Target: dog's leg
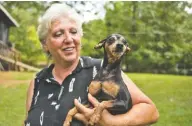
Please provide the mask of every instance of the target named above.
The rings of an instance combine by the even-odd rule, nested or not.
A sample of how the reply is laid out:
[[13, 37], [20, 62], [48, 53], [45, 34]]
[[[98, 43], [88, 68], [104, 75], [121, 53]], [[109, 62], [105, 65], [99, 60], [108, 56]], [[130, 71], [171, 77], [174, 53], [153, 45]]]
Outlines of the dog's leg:
[[99, 106], [96, 106], [95, 110], [89, 121], [89, 125], [92, 126], [93, 126], [99, 122], [101, 116], [101, 112], [102, 113], [104, 109], [111, 108], [113, 105], [114, 101], [112, 100], [108, 101], [102, 101], [102, 102], [97, 105]]
[[63, 126], [70, 126], [70, 124], [74, 115], [77, 113], [78, 113], [77, 108], [75, 107], [71, 109], [70, 109], [68, 113], [64, 122]]

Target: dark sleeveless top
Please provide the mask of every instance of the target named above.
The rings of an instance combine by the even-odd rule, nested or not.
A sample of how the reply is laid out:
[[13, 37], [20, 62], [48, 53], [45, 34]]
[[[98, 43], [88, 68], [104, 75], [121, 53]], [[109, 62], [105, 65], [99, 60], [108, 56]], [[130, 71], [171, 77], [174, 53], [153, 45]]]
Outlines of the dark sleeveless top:
[[[66, 78], [62, 83], [62, 85], [58, 84], [59, 83], [54, 80], [54, 78], [52, 74], [52, 70], [54, 66], [54, 64], [50, 65], [49, 67], [42, 70], [38, 73], [35, 79], [35, 84], [34, 93], [30, 110], [28, 112], [28, 116], [25, 122], [25, 126], [63, 126], [63, 123], [68, 112], [73, 106], [74, 108], [74, 99], [78, 99], [82, 104], [82, 102], [86, 102], [88, 101], [87, 96], [88, 91], [88, 87], [90, 83], [97, 73], [101, 66], [101, 60], [88, 57], [81, 57], [79, 61], [78, 65], [74, 71], [68, 76]], [[83, 123], [75, 119], [74, 118], [70, 126], [83, 126]]]

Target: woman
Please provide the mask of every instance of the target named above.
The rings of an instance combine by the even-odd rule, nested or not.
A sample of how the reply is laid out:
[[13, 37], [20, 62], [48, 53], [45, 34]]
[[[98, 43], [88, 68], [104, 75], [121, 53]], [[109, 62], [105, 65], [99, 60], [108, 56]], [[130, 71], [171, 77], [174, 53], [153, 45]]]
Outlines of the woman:
[[[80, 103], [88, 100], [87, 97], [87, 88], [91, 81], [94, 77], [101, 65], [101, 60], [95, 59], [88, 57], [80, 57], [81, 43], [81, 38], [83, 34], [81, 17], [71, 8], [63, 4], [53, 4], [46, 12], [42, 18], [39, 24], [38, 29], [38, 35], [43, 48], [47, 55], [51, 56], [53, 60], [53, 64], [46, 68], [40, 71], [37, 75], [31, 82], [28, 90], [27, 97], [26, 105], [27, 117], [25, 121], [25, 126], [62, 126], [65, 119], [67, 113], [75, 104], [78, 109], [80, 113], [75, 115], [75, 117], [72, 122], [70, 126], [84, 126], [83, 122], [87, 121], [92, 113], [93, 113], [93, 109], [86, 108]], [[124, 74], [122, 74], [124, 80], [128, 88], [131, 95], [133, 108], [130, 111], [124, 114], [113, 116], [105, 110], [102, 114], [102, 119], [99, 123], [104, 126], [111, 125], [123, 126], [126, 125], [143, 125], [152, 123], [157, 121], [158, 117], [158, 112], [155, 106], [151, 100], [137, 88], [133, 82]], [[88, 95], [89, 100], [93, 105], [97, 105], [98, 101], [90, 95]]]

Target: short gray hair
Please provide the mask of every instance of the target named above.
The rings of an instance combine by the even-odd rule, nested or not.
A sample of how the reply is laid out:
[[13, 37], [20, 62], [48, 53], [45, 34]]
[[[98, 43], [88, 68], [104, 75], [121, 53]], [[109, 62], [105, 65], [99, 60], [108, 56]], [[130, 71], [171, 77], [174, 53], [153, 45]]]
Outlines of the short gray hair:
[[78, 29], [77, 29], [81, 36], [83, 36], [83, 32], [82, 27], [83, 21], [81, 16], [73, 9], [67, 5], [63, 3], [62, 4], [60, 3], [55, 3], [57, 4], [52, 4], [51, 6], [44, 14], [39, 20], [39, 24], [37, 29], [37, 33], [40, 41], [43, 45], [44, 44], [46, 43], [44, 42], [47, 36], [48, 32], [51, 27], [52, 22], [56, 21], [54, 20], [59, 20], [59, 18], [64, 17], [66, 17], [73, 20], [77, 25]]

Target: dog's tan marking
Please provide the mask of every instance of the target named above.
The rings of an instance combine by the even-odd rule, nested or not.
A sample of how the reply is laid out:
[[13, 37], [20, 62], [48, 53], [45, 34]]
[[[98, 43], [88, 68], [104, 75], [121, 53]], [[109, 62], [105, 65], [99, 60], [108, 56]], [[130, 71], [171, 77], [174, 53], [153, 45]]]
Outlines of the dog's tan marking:
[[116, 44], [118, 43], [112, 43], [114, 44], [110, 45], [106, 43], [105, 45], [106, 53], [107, 51], [108, 62], [111, 63], [112, 63], [120, 59], [122, 55], [126, 52], [126, 47], [124, 44], [123, 48], [123, 51], [120, 53], [118, 53], [114, 50], [116, 50]]
[[114, 99], [116, 97], [118, 93], [120, 88], [119, 85], [118, 85], [111, 81], [104, 81], [102, 84], [102, 90], [106, 93], [113, 97]]
[[93, 95], [94, 95], [99, 92], [99, 91], [101, 88], [101, 82], [99, 81], [92, 81], [91, 84], [90, 84], [88, 89], [90, 94]]
[[119, 55], [115, 55], [115, 53], [110, 50], [111, 49], [106, 47], [106, 50], [109, 64], [113, 63], [114, 62], [120, 58], [120, 56]]

